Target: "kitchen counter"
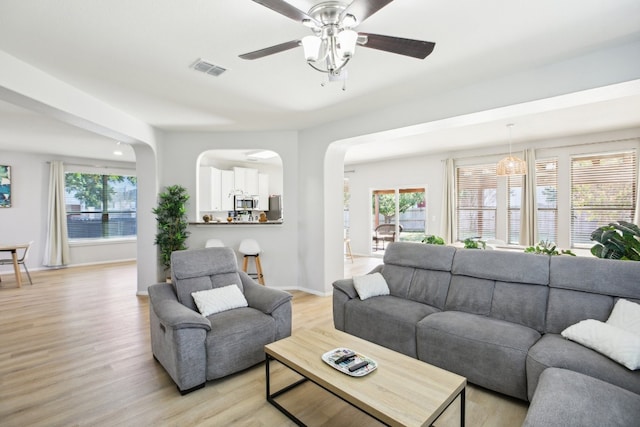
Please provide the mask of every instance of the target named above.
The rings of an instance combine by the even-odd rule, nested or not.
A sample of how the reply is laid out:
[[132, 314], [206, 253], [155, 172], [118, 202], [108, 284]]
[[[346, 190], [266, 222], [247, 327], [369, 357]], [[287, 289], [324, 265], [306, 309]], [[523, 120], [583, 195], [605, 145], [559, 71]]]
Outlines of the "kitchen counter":
[[258, 221], [234, 221], [230, 222], [226, 221], [214, 221], [206, 222], [202, 221], [196, 222], [189, 222], [189, 225], [202, 226], [240, 226], [251, 225], [255, 226], [274, 225], [282, 225], [284, 220], [277, 220], [275, 221], [260, 222]]

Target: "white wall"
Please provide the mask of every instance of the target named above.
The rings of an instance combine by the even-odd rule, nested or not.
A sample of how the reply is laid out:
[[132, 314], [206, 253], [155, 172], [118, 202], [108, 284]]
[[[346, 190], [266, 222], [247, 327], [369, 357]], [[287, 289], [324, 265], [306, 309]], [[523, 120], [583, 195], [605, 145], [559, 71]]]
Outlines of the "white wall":
[[345, 174], [345, 178], [349, 178], [350, 195], [350, 234], [352, 251], [357, 254], [364, 255], [371, 255], [371, 231], [373, 227], [372, 223], [371, 202], [371, 191], [375, 189], [384, 189], [426, 187], [426, 199], [428, 216], [426, 225], [428, 232], [439, 235], [441, 214], [440, 210], [442, 195], [442, 169], [441, 160], [447, 156], [439, 154], [432, 156], [425, 156], [348, 166], [346, 169], [354, 172]]
[[[49, 170], [49, 160], [60, 160], [67, 163], [81, 164], [95, 163], [94, 160], [75, 158], [63, 158], [51, 155], [0, 151], [0, 164], [11, 166], [12, 182], [12, 207], [0, 209], [0, 244], [35, 241], [26, 263], [29, 270], [43, 269], [43, 259], [47, 228]], [[76, 265], [136, 259], [136, 239], [130, 241], [113, 243], [95, 242], [87, 242], [80, 245], [71, 245], [70, 249], [71, 265]], [[2, 266], [0, 270], [0, 275], [12, 274], [12, 266]], [[117, 162], [100, 162], [104, 165], [110, 164], [116, 167], [129, 167], [133, 166]]]

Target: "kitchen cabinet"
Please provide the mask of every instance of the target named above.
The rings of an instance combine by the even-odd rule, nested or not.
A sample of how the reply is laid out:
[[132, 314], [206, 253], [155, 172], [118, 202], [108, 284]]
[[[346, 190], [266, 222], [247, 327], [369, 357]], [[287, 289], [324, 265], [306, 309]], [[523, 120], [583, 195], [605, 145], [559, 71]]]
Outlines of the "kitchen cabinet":
[[213, 167], [206, 166], [200, 167], [199, 180], [199, 206], [201, 211], [216, 211], [221, 210], [221, 194], [220, 181], [221, 171]]
[[267, 211], [269, 208], [269, 175], [265, 173], [259, 173], [258, 176], [258, 210]]
[[230, 170], [222, 170], [220, 178], [221, 198], [221, 211], [234, 211], [234, 198], [233, 193], [236, 188], [235, 180], [234, 171]]
[[265, 211], [268, 210], [269, 189], [269, 175], [265, 173], [261, 173], [256, 169], [240, 167], [235, 167], [231, 170], [222, 170], [209, 166], [201, 166], [199, 177], [199, 208], [202, 213], [234, 211], [234, 196], [241, 192], [241, 195], [255, 197], [259, 199], [257, 210]]
[[258, 195], [259, 188], [258, 179], [258, 171], [257, 169], [241, 167], [233, 167], [235, 189], [242, 191], [243, 195], [248, 196], [253, 196]]

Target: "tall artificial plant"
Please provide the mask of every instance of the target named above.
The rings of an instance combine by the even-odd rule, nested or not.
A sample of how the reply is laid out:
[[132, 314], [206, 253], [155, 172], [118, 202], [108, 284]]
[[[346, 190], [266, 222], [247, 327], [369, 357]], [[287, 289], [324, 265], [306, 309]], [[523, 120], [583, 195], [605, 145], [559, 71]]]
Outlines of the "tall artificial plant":
[[189, 234], [187, 230], [188, 223], [186, 212], [186, 203], [189, 198], [185, 188], [179, 185], [175, 185], [166, 187], [164, 192], [160, 193], [158, 205], [152, 212], [156, 215], [158, 230], [154, 243], [159, 247], [160, 255], [160, 259], [166, 271], [170, 268], [171, 254], [175, 251], [187, 249], [185, 242]]
[[597, 257], [601, 258], [640, 261], [640, 228], [635, 224], [624, 221], [617, 221], [598, 228], [592, 232], [591, 239], [597, 243], [591, 249], [591, 253]]

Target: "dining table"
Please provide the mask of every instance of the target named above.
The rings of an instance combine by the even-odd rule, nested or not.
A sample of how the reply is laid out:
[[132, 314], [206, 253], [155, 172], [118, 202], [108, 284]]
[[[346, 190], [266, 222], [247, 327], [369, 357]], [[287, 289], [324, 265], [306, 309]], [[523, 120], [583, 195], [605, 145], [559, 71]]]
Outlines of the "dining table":
[[22, 249], [26, 250], [30, 243], [21, 243], [19, 244], [0, 244], [0, 252], [11, 252], [11, 258], [13, 262], [14, 271], [16, 279], [17, 285], [19, 287], [21, 287], [22, 283], [20, 268], [18, 262], [18, 257], [17, 252]]

